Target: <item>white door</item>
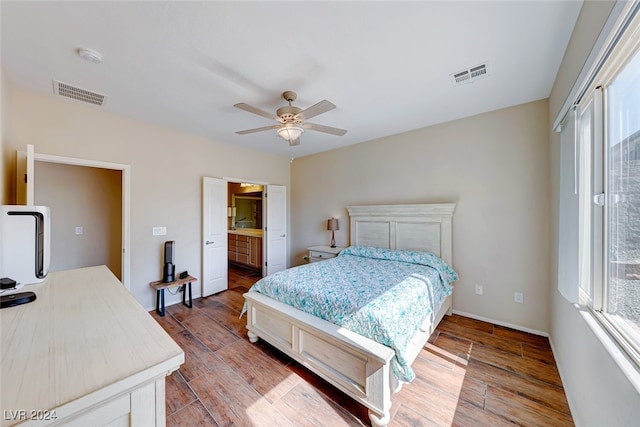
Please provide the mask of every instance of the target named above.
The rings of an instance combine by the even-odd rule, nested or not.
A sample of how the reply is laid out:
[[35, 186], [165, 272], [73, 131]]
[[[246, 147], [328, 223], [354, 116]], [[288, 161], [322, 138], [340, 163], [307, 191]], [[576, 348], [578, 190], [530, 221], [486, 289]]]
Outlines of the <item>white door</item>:
[[227, 250], [228, 245], [226, 208], [227, 200], [227, 180], [203, 177], [203, 234], [202, 239], [203, 249], [202, 296], [208, 296], [228, 289]]
[[287, 239], [286, 233], [287, 229], [286, 202], [286, 187], [278, 185], [268, 185], [266, 189], [266, 201], [267, 207], [266, 226], [266, 235], [267, 239], [266, 248], [266, 274], [268, 275], [286, 269]]

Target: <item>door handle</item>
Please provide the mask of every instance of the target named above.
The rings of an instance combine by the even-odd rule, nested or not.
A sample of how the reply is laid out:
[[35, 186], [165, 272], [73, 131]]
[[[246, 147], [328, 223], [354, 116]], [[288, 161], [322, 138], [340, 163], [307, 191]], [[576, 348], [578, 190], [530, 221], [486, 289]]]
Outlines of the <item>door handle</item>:
[[212, 241], [208, 241], [208, 240], [204, 243], [206, 243], [206, 245], [214, 244], [216, 242]]
[[285, 234], [283, 234], [281, 235], [279, 236], [283, 238], [285, 237]]

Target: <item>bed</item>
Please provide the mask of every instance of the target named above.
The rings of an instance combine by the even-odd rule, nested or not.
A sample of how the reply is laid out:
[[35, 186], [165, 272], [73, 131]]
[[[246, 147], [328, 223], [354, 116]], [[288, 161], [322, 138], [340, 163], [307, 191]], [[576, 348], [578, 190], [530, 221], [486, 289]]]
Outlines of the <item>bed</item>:
[[[302, 364], [368, 408], [371, 422], [373, 426], [386, 426], [390, 419], [391, 395], [399, 390], [407, 375], [398, 374], [398, 366], [407, 368], [410, 380], [411, 365], [443, 316], [451, 313], [452, 299], [450, 294], [443, 299], [422, 322], [412, 338], [402, 345], [401, 349], [392, 345], [384, 345], [362, 335], [301, 310], [256, 291], [250, 291], [244, 295], [246, 303], [248, 338], [252, 343], [261, 338]], [[390, 250], [422, 251], [434, 254], [448, 265], [452, 266], [452, 220], [455, 204], [438, 204], [352, 206], [347, 208], [350, 218], [350, 247], [376, 248], [377, 252], [386, 253]], [[327, 260], [317, 264], [328, 263], [333, 260]], [[398, 363], [400, 353], [402, 363]], [[346, 259], [353, 254], [342, 257]]]

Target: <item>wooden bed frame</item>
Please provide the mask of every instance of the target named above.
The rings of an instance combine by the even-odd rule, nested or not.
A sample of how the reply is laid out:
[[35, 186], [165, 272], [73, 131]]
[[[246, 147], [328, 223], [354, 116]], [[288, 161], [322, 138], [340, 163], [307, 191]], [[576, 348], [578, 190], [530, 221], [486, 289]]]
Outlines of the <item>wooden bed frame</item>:
[[[401, 384], [391, 372], [390, 362], [394, 355], [392, 349], [367, 338], [255, 292], [244, 294], [247, 304], [247, 325], [249, 341], [254, 342], [261, 338], [291, 357], [368, 408], [371, 422], [373, 426], [386, 426], [390, 420], [391, 394], [400, 390]], [[356, 206], [347, 207], [350, 217], [350, 245], [372, 246], [393, 249], [403, 249], [429, 251], [443, 259], [447, 264], [452, 265], [452, 220], [455, 204], [439, 204]], [[415, 336], [408, 356], [409, 364], [413, 362], [444, 314], [451, 314], [452, 300], [450, 295]]]

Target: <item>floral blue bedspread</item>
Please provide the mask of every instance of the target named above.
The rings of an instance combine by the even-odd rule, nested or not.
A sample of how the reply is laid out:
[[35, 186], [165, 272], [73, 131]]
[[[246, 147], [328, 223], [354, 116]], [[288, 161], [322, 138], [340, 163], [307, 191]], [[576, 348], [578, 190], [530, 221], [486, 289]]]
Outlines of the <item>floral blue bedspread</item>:
[[456, 272], [437, 256], [426, 252], [391, 250], [370, 247], [352, 246], [343, 250], [338, 257], [285, 270], [268, 276], [258, 281], [250, 290], [260, 293], [395, 349], [395, 356], [392, 362], [392, 370], [399, 380], [409, 382], [416, 376], [405, 358], [411, 339], [428, 317], [432, 317], [442, 302], [453, 291], [449, 283], [458, 279]]

